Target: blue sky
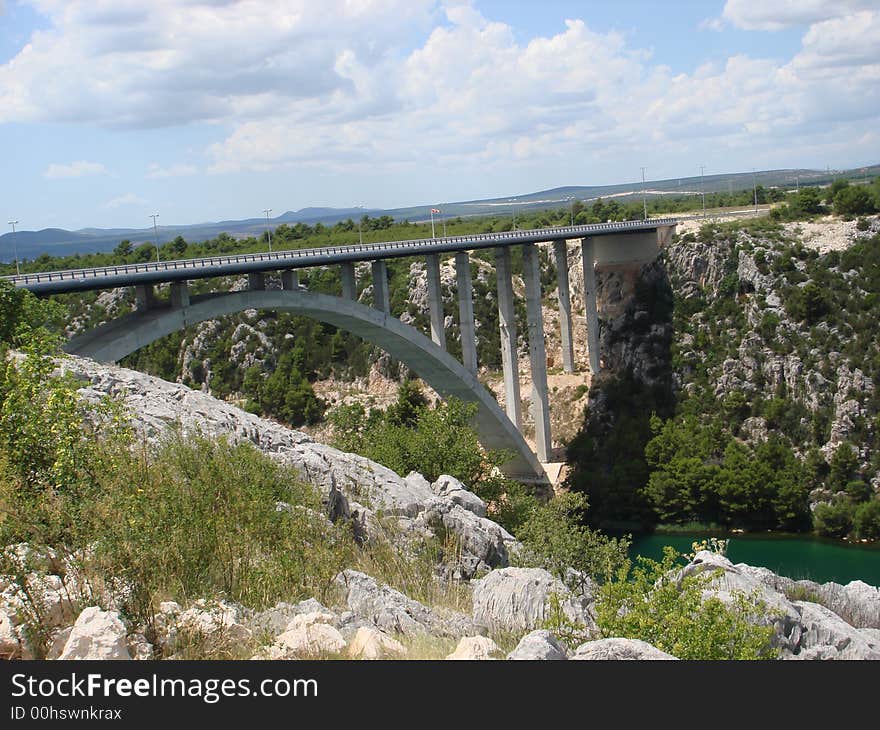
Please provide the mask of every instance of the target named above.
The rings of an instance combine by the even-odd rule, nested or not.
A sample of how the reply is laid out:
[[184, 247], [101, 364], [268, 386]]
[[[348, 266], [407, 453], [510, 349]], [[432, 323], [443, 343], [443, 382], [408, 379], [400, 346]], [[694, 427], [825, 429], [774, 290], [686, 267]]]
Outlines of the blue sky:
[[569, 184], [604, 184], [639, 179], [642, 164], [653, 179], [708, 173], [784, 167], [851, 167], [880, 162], [880, 11], [875, 0], [743, 0], [640, 2], [368, 0], [0, 0], [0, 148], [3, 152], [0, 198], [6, 220], [19, 219], [19, 229], [150, 226], [152, 212], [166, 225], [255, 216], [316, 205], [391, 207], [516, 194]]

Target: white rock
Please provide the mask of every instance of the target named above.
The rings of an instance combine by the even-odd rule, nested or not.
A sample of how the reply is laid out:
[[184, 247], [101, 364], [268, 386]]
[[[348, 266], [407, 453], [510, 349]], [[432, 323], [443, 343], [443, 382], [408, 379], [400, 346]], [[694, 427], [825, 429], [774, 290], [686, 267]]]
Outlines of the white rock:
[[457, 479], [449, 475], [442, 475], [429, 487], [436, 495], [448, 499], [480, 517], [487, 517], [487, 504], [475, 494], [470, 491]]
[[348, 656], [353, 659], [373, 660], [387, 658], [399, 658], [407, 656], [407, 648], [398, 641], [377, 629], [369, 627], [360, 627], [357, 631], [348, 648]]
[[587, 611], [583, 599], [573, 596], [564, 584], [545, 570], [537, 568], [505, 568], [493, 571], [473, 584], [473, 618], [479, 624], [487, 627], [490, 632], [505, 631], [524, 632], [539, 628], [546, 618], [551, 597], [554, 593], [560, 598], [565, 615], [589, 629], [595, 625]]
[[292, 628], [278, 636], [275, 642], [275, 646], [280, 648], [286, 657], [313, 657], [328, 654], [337, 654], [345, 650], [346, 642], [340, 632], [332, 626], [326, 623], [314, 623], [307, 625], [302, 625]]
[[251, 631], [244, 625], [240, 621], [239, 611], [237, 607], [220, 601], [210, 603], [203, 601], [197, 601], [194, 605], [176, 616], [175, 623], [176, 630], [200, 634], [202, 637], [222, 638], [238, 642], [248, 641], [252, 635]]
[[88, 607], [82, 611], [73, 626], [59, 659], [64, 660], [131, 660], [126, 641], [126, 629], [117, 612], [106, 612], [98, 607]]
[[572, 657], [572, 660], [677, 660], [677, 658], [660, 650], [648, 643], [640, 640], [620, 638], [607, 638], [584, 643], [579, 646]]
[[65, 628], [57, 630], [53, 637], [46, 655], [46, 659], [53, 660], [58, 659], [61, 655], [73, 629], [73, 625]]
[[500, 653], [499, 648], [491, 638], [480, 636], [463, 637], [459, 642], [454, 652], [446, 656], [446, 660], [492, 660], [496, 658], [496, 654]]
[[844, 660], [865, 659], [880, 660], [880, 648], [872, 638], [861, 629], [854, 628], [826, 607], [812, 602], [798, 601], [794, 604], [801, 609], [802, 615], [803, 634], [800, 643], [801, 651], [806, 652], [817, 647], [833, 647], [836, 652], [835, 658]]
[[507, 655], [507, 660], [567, 660], [567, 654], [564, 648], [550, 631], [544, 630], [535, 630], [523, 636], [515, 649]]
[[0, 610], [0, 659], [12, 659], [19, 658], [21, 654], [21, 646], [18, 635], [10, 618], [5, 611]]
[[336, 618], [334, 614], [327, 612], [314, 611], [294, 616], [286, 628], [287, 631], [302, 628], [306, 628], [318, 624], [325, 624], [332, 625]]

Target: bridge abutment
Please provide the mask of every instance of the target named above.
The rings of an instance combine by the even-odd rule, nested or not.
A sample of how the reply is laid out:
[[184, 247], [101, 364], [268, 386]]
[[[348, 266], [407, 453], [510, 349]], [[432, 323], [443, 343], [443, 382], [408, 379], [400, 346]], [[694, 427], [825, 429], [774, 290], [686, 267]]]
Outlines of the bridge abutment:
[[540, 268], [537, 249], [534, 243], [523, 244], [523, 261], [526, 301], [532, 388], [531, 389], [531, 407], [535, 428], [535, 436], [536, 450], [539, 461], [547, 463], [551, 448], [551, 441], [546, 359], [541, 302]]
[[425, 259], [426, 265], [427, 292], [430, 320], [431, 339], [442, 349], [446, 350], [445, 325], [440, 274], [440, 262], [438, 254], [428, 254]]
[[475, 374], [477, 370], [477, 358], [476, 347], [470, 260], [468, 252], [460, 251], [455, 254], [455, 263], [460, 319], [460, 330], [462, 353], [462, 362], [466, 369]]
[[511, 264], [510, 249], [506, 247], [495, 248], [495, 253], [500, 339], [506, 411], [508, 417], [518, 430], [522, 430], [521, 400], [518, 365], [517, 342], [517, 334]]

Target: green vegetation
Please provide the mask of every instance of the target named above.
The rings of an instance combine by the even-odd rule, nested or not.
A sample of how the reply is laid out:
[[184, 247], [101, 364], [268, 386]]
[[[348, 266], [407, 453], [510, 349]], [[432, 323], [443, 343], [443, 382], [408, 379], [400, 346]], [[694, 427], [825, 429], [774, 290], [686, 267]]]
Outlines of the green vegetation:
[[678, 553], [668, 547], [661, 562], [641, 558], [636, 566], [627, 565], [619, 572], [618, 579], [599, 586], [596, 606], [597, 622], [603, 637], [622, 637], [642, 640], [681, 659], [704, 660], [738, 659], [743, 660], [772, 659], [777, 654], [770, 644], [774, 629], [755, 620], [759, 616], [768, 614], [767, 606], [753, 596], [735, 594], [730, 605], [715, 596], [704, 597], [703, 592], [714, 576], [708, 572], [683, 575]]

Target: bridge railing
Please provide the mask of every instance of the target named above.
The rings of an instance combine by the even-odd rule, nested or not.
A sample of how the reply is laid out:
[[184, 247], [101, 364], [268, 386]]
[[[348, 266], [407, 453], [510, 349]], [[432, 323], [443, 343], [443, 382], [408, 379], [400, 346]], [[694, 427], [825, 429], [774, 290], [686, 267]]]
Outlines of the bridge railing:
[[33, 273], [2, 277], [19, 286], [43, 283], [148, 273], [154, 273], [265, 262], [269, 264], [283, 264], [276, 268], [283, 269], [284, 265], [320, 257], [349, 255], [353, 253], [374, 254], [376, 258], [383, 258], [382, 253], [412, 249], [421, 249], [468, 243], [509, 242], [525, 239], [533, 240], [543, 232], [552, 233], [554, 238], [570, 233], [572, 238], [587, 235], [593, 235], [631, 229], [636, 230], [666, 225], [673, 225], [678, 221], [674, 217], [642, 221], [628, 221], [503, 232], [434, 238], [429, 238], [327, 247], [241, 254], [109, 266]]

